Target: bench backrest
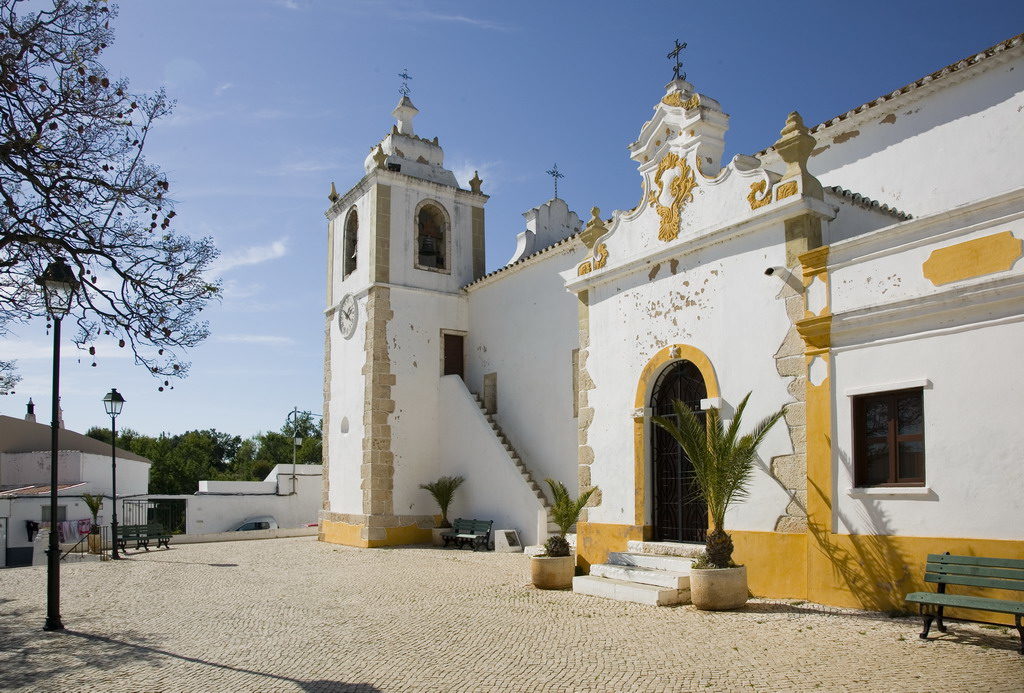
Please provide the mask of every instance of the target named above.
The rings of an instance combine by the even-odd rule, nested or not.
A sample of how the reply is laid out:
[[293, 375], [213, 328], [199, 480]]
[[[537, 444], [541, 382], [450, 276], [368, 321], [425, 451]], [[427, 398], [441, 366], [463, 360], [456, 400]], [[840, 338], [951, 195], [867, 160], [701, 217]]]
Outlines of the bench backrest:
[[465, 533], [469, 531], [471, 527], [474, 520], [470, 520], [459, 518], [453, 522], [452, 530], [456, 533]]
[[461, 534], [477, 534], [481, 535], [488, 534], [494, 521], [488, 521], [472, 519], [465, 519], [459, 518], [454, 521], [453, 526], [454, 533]]
[[475, 534], [481, 535], [485, 535], [489, 534], [493, 521], [473, 520], [472, 523], [472, 527], [469, 531]]
[[925, 581], [933, 583], [963, 585], [1011, 590], [1024, 591], [1024, 560], [951, 555], [945, 554], [930, 554], [927, 559]]
[[154, 523], [145, 526], [144, 528], [148, 534], [164, 534], [166, 533], [163, 528], [159, 523]]

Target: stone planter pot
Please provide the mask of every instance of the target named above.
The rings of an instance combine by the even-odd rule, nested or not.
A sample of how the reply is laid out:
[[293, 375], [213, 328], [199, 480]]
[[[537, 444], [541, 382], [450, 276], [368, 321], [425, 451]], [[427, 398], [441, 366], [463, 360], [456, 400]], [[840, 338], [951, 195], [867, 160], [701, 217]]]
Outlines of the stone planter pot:
[[432, 545], [437, 546], [443, 546], [444, 543], [442, 537], [442, 533], [450, 530], [452, 528], [440, 528], [436, 527], [432, 529]]
[[747, 574], [745, 565], [733, 568], [717, 569], [692, 569], [690, 575], [691, 602], [697, 608], [703, 610], [726, 610], [740, 608], [748, 601]]
[[531, 575], [534, 586], [540, 589], [567, 589], [572, 587], [572, 582], [575, 572], [575, 557], [571, 555], [562, 557], [535, 556], [531, 558]]
[[88, 550], [90, 554], [100, 554], [102, 551], [102, 536], [98, 533], [90, 533], [87, 540]]

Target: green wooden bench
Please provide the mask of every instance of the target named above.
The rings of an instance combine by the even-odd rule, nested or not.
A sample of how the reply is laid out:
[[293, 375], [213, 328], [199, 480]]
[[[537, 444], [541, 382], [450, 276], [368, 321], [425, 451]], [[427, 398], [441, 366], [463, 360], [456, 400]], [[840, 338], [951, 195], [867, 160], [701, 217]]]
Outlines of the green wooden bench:
[[455, 520], [451, 529], [441, 534], [445, 547], [453, 544], [457, 547], [471, 545], [474, 551], [482, 547], [486, 550], [489, 546], [490, 533], [493, 521], [478, 520], [474, 519], [470, 520], [460, 518]]
[[148, 552], [150, 541], [155, 541], [158, 547], [168, 548], [171, 534], [163, 529], [159, 523], [145, 525], [122, 525], [118, 527], [116, 540], [121, 550], [126, 551], [128, 541], [135, 541], [135, 549], [144, 549]]
[[1024, 656], [1024, 601], [1006, 600], [973, 596], [946, 594], [946, 585], [961, 585], [1012, 590], [1024, 592], [1024, 560], [951, 555], [947, 553], [928, 555], [924, 581], [938, 584], [937, 592], [917, 592], [909, 594], [904, 598], [908, 602], [917, 603], [924, 621], [924, 628], [920, 635], [922, 639], [927, 638], [933, 620], [937, 620], [937, 628], [942, 632], [947, 632], [943, 621], [944, 607], [952, 607], [1000, 613], [1012, 614], [1021, 640], [1020, 653]]

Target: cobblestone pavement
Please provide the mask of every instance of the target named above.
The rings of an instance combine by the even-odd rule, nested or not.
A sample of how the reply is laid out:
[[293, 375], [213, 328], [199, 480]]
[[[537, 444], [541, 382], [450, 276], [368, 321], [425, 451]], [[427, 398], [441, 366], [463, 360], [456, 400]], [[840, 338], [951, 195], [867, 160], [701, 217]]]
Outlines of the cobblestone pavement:
[[537, 591], [529, 583], [527, 559], [521, 555], [420, 548], [360, 550], [300, 538], [179, 546], [130, 556], [130, 560], [64, 566], [61, 574], [64, 633], [44, 633], [45, 568], [0, 570], [0, 688], [11, 690], [167, 691], [472, 691], [895, 690], [1021, 690], [1024, 686], [1024, 658], [1016, 653], [1016, 632], [1009, 628], [950, 622], [950, 632], [926, 643], [918, 639], [919, 621], [792, 602], [755, 601], [739, 612], [704, 613], [690, 607], [660, 608], [621, 603], [564, 592]]

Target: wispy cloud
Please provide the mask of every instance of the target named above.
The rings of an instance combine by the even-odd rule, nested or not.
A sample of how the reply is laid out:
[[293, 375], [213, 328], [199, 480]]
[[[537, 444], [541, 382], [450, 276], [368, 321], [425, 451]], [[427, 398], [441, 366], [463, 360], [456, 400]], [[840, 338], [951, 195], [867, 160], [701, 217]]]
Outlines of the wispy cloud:
[[[52, 345], [46, 341], [10, 339], [0, 339], [0, 354], [3, 354], [5, 360], [29, 361], [36, 360], [50, 360], [52, 356]], [[116, 358], [120, 359], [134, 357], [129, 347], [119, 348], [115, 345], [109, 344], [99, 344], [96, 348], [97, 352], [94, 358], [101, 359]], [[87, 350], [65, 345], [61, 353], [61, 360], [94, 359]]]
[[290, 345], [295, 343], [294, 339], [285, 336], [269, 335], [237, 334], [231, 334], [227, 335], [219, 335], [214, 338], [216, 342], [251, 344], [276, 345]]
[[287, 253], [287, 238], [283, 238], [266, 245], [253, 246], [233, 252], [225, 253], [212, 264], [211, 269], [212, 274], [219, 275], [238, 267], [259, 264], [284, 257]]
[[500, 188], [500, 176], [496, 171], [502, 167], [502, 161], [493, 161], [475, 162], [467, 160], [462, 160], [451, 169], [462, 188], [469, 188], [469, 182], [476, 172], [483, 181], [483, 192], [491, 194]]
[[272, 4], [273, 4], [286, 9], [295, 11], [303, 9], [305, 7], [296, 0], [272, 0]]
[[458, 14], [446, 14], [424, 9], [399, 14], [401, 18], [409, 21], [440, 22], [463, 24], [480, 29], [502, 31], [509, 31], [510, 27], [497, 22]]
[[220, 97], [224, 92], [234, 87], [233, 83], [229, 82], [226, 82], [221, 84], [214, 88], [213, 92], [214, 96]]

